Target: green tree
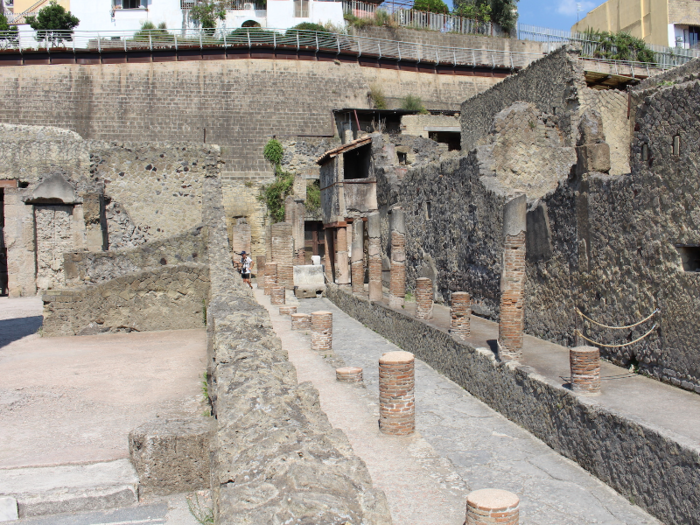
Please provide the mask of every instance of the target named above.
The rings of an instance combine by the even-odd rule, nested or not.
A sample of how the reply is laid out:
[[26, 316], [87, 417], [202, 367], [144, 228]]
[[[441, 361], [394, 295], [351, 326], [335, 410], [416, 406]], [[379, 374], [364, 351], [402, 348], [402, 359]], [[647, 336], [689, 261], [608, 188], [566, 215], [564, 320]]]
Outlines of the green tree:
[[65, 40], [71, 41], [73, 37], [73, 29], [80, 23], [79, 19], [66, 10], [54, 0], [52, 0], [49, 5], [41, 9], [37, 16], [28, 16], [24, 19], [37, 33], [37, 38], [41, 40], [48, 40], [54, 45], [60, 43]]
[[[490, 9], [488, 13], [491, 21], [496, 23], [502, 27], [504, 31], [511, 32], [516, 26], [518, 18], [517, 5], [518, 0], [454, 0], [455, 7], [454, 12], [458, 15], [460, 10], [471, 10], [471, 12], [485, 14], [487, 5]], [[481, 21], [489, 21], [484, 19], [478, 19]]]
[[[653, 51], [648, 47], [644, 41], [625, 32], [614, 33], [594, 30], [589, 28], [584, 32], [586, 40], [593, 43], [590, 53], [593, 57], [606, 59], [619, 60], [627, 60], [652, 63], [655, 63], [655, 56]], [[588, 52], [588, 45], [583, 49]]]
[[457, 5], [452, 14], [485, 23], [491, 21], [491, 6], [488, 0], [477, 0], [470, 2], [463, 2]]
[[222, 0], [204, 0], [191, 8], [189, 15], [190, 19], [200, 24], [207, 34], [213, 34], [217, 24], [218, 20], [222, 21], [226, 19], [226, 2]]
[[445, 3], [441, 0], [415, 0], [413, 7], [414, 10], [434, 13], [441, 14], [449, 14], [449, 9]]

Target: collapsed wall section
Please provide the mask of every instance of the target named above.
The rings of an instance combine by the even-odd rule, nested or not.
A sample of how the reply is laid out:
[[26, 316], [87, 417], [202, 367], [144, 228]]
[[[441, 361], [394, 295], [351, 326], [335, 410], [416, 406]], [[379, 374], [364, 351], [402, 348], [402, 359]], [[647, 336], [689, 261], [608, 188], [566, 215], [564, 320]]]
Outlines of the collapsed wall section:
[[212, 177], [205, 181], [204, 221], [209, 230], [209, 261], [212, 283], [207, 313], [209, 390], [217, 426], [212, 451], [212, 485], [217, 523], [235, 524], [254, 523], [283, 523], [290, 520], [300, 523], [355, 523], [390, 524], [391, 520], [384, 493], [373, 488], [366, 465], [355, 456], [345, 435], [331, 426], [319, 405], [318, 392], [308, 383], [298, 384], [295, 372], [272, 329], [268, 314], [242, 286], [233, 269], [226, 227], [220, 180]]

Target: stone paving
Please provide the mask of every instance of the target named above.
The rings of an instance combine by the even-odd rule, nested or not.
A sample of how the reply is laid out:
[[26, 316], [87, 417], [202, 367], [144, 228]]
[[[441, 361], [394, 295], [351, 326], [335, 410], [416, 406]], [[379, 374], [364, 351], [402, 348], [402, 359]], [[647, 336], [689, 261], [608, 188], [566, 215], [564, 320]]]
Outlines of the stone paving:
[[[322, 405], [333, 425], [345, 431], [357, 454], [365, 460], [377, 486], [385, 490], [395, 523], [403, 525], [440, 523], [463, 524], [466, 496], [469, 491], [489, 487], [511, 490], [521, 497], [521, 525], [620, 524], [636, 525], [660, 523], [572, 462], [556, 453], [543, 443], [481, 402], [422, 362], [416, 360], [416, 380], [417, 434], [411, 438], [388, 438], [377, 430], [378, 360], [383, 353], [400, 349], [345, 314], [326, 299], [302, 300], [297, 309], [302, 314], [324, 309], [333, 312], [334, 352], [348, 366], [363, 367], [366, 389], [342, 384], [343, 391], [329, 385], [333, 367], [341, 360], [326, 360], [308, 349], [308, 336], [286, 330], [290, 320], [277, 314], [277, 307], [269, 308], [269, 299], [256, 291], [257, 300], [270, 309], [275, 329], [290, 353], [290, 359], [297, 368], [299, 380], [311, 380], [320, 391]], [[392, 475], [401, 473], [401, 468], [410, 468], [402, 477], [403, 487], [396, 487]], [[422, 498], [410, 484], [424, 485], [428, 492]], [[375, 430], [357, 432], [357, 426], [369, 423]], [[349, 400], [336, 399], [344, 394]], [[393, 468], [395, 472], [382, 473]]]

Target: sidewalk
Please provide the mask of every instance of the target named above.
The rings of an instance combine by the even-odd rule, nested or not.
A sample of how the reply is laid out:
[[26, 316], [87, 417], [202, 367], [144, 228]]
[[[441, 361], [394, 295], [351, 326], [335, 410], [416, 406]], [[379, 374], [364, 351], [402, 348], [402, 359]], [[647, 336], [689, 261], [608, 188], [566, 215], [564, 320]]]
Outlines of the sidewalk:
[[491, 487], [509, 490], [521, 496], [521, 525], [627, 524], [632, 525], [659, 524], [654, 519], [575, 464], [559, 455], [523, 429], [512, 423], [422, 362], [416, 360], [416, 383], [417, 433], [405, 438], [385, 436], [378, 431], [378, 359], [383, 353], [399, 349], [347, 315], [325, 299], [302, 300], [298, 305], [298, 311], [308, 313], [319, 310], [333, 311], [334, 353], [349, 366], [362, 366], [366, 388], [336, 382], [333, 368], [325, 358], [309, 349], [310, 336], [290, 329], [291, 322], [289, 316], [280, 316], [261, 290], [255, 290], [255, 296], [270, 312], [273, 325], [297, 370], [299, 381], [310, 380], [319, 391], [322, 406], [333, 426], [346, 432], [356, 454], [366, 462], [374, 482], [387, 496], [394, 521], [398, 525], [462, 524], [465, 516], [466, 495], [472, 490]]

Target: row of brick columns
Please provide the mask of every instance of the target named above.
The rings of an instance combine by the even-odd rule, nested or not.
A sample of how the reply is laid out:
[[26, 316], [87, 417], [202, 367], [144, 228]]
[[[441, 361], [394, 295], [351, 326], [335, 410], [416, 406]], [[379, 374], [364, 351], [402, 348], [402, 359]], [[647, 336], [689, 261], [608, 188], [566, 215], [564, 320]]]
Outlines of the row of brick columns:
[[[396, 351], [383, 354], [379, 360], [379, 428], [382, 433], [391, 436], [407, 436], [415, 433], [415, 358], [413, 354], [405, 351]], [[465, 525], [519, 525], [519, 499], [517, 495], [499, 489], [482, 489], [470, 493], [467, 498]], [[332, 312], [319, 311], [309, 314], [291, 313], [292, 330], [311, 330], [311, 350], [325, 352], [332, 350], [333, 318]], [[343, 367], [336, 369], [336, 379], [340, 382], [354, 384], [363, 384], [363, 370], [359, 367]], [[468, 294], [462, 294], [460, 304], [468, 303], [463, 296], [468, 299]], [[432, 294], [432, 283], [427, 280]]]
[[374, 212], [368, 216], [367, 226], [368, 230], [368, 240], [369, 292], [369, 301], [380, 301], [383, 299], [382, 282], [382, 269], [381, 246], [381, 218], [379, 212]]

